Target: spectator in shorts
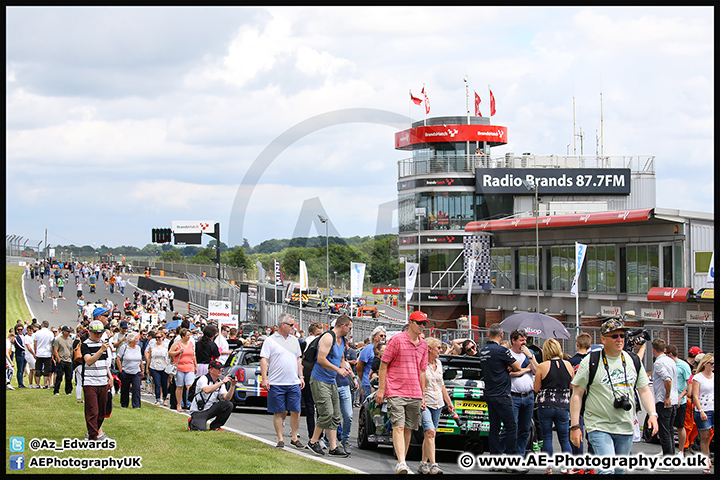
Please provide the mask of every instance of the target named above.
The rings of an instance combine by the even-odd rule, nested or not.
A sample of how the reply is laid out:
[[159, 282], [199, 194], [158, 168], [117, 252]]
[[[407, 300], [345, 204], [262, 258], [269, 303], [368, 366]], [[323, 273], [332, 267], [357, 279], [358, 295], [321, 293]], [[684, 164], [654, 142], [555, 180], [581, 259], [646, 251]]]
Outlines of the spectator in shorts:
[[273, 423], [278, 439], [276, 447], [282, 449], [285, 445], [283, 435], [283, 425], [288, 412], [290, 412], [291, 439], [290, 444], [297, 448], [305, 448], [298, 436], [301, 406], [301, 390], [304, 386], [304, 381], [302, 376], [301, 351], [299, 342], [294, 334], [295, 326], [294, 317], [286, 313], [282, 313], [278, 320], [277, 330], [264, 342], [260, 352], [261, 360], [261, 374], [262, 378], [261, 387], [268, 391], [267, 404], [268, 412], [273, 413]]
[[49, 389], [49, 378], [51, 374], [52, 364], [52, 344], [55, 337], [49, 328], [49, 323], [47, 320], [42, 322], [42, 328], [33, 334], [34, 344], [34, 349], [36, 360], [35, 374], [36, 382], [39, 388], [41, 375], [43, 378], [43, 389]]
[[426, 371], [428, 363], [428, 345], [421, 335], [428, 322], [427, 315], [419, 310], [410, 315], [408, 329], [393, 336], [388, 343], [381, 362], [378, 389], [375, 395], [375, 404], [380, 405], [387, 399], [387, 413], [393, 428], [393, 444], [398, 462], [394, 469], [396, 474], [410, 473], [406, 460], [412, 432], [420, 427], [422, 412], [426, 406], [423, 393], [426, 385]]
[[[191, 332], [186, 328], [181, 328], [179, 332], [180, 338], [175, 341], [170, 348], [169, 355], [177, 366], [177, 372], [175, 376], [176, 389], [175, 394], [177, 402], [176, 409], [178, 412], [182, 412], [183, 407], [184, 389], [189, 388], [194, 381], [197, 370], [197, 366], [194, 347], [194, 344], [191, 339]], [[191, 407], [186, 403], [185, 408]]]
[[[701, 442], [701, 453], [707, 457], [709, 463], [709, 447], [714, 428], [714, 355], [708, 352], [698, 363], [695, 374], [692, 381], [692, 396], [694, 408], [694, 418], [699, 434]], [[708, 462], [708, 469], [703, 470], [703, 474], [711, 474], [710, 465]]]
[[345, 457], [349, 456], [337, 442], [337, 429], [342, 419], [338, 390], [336, 382], [337, 373], [343, 376], [352, 375], [352, 371], [345, 361], [344, 353], [346, 345], [344, 337], [349, 333], [352, 327], [352, 320], [347, 315], [341, 315], [336, 321], [332, 330], [333, 335], [324, 332], [319, 340], [317, 358], [311, 374], [310, 383], [313, 399], [317, 409], [318, 417], [312, 437], [308, 443], [308, 447], [314, 454], [325, 455], [319, 442], [320, 437], [325, 429], [329, 444], [329, 456]]
[[439, 474], [443, 473], [435, 459], [435, 437], [439, 424], [440, 415], [443, 406], [447, 405], [448, 411], [451, 416], [455, 411], [453, 403], [444, 385], [442, 364], [439, 358], [442, 348], [442, 341], [433, 337], [425, 339], [428, 346], [428, 367], [426, 371], [426, 384], [424, 394], [426, 406], [422, 413], [422, 425], [424, 432], [424, 439], [422, 449], [422, 461], [418, 470], [419, 474]]

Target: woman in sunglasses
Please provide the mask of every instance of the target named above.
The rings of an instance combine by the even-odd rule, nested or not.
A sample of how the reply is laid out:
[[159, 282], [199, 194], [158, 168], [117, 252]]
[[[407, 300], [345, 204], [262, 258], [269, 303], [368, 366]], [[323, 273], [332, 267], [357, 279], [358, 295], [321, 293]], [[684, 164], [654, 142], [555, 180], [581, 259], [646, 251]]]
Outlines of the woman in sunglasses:
[[[714, 355], [711, 353], [707, 353], [698, 364], [695, 375], [692, 380], [692, 396], [694, 407], [694, 418], [700, 437], [702, 454], [709, 458], [709, 445], [712, 432], [714, 428]], [[707, 469], [702, 472], [706, 474], [711, 474], [710, 463]]]

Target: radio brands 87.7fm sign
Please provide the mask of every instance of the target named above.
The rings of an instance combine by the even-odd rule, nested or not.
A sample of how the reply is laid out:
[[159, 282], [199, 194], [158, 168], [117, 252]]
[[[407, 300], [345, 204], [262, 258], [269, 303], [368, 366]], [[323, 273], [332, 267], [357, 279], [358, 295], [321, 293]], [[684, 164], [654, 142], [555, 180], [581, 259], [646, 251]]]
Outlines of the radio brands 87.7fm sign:
[[476, 193], [480, 194], [535, 195], [534, 191], [527, 187], [537, 184], [539, 195], [630, 195], [631, 176], [630, 169], [612, 169], [608, 168], [594, 169], [584, 168], [570, 169], [548, 168], [524, 169], [502, 168], [483, 169], [479, 167], [476, 171]]

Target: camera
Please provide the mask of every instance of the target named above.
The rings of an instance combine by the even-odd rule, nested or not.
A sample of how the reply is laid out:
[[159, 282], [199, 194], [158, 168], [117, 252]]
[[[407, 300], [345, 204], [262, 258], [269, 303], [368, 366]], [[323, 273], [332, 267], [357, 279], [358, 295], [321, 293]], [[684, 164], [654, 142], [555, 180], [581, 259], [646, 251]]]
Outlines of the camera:
[[633, 346], [643, 346], [646, 342], [651, 340], [651, 336], [649, 332], [645, 329], [641, 328], [633, 331], [625, 331], [625, 350], [632, 351]]
[[613, 404], [614, 408], [620, 409], [621, 408], [625, 410], [626, 411], [630, 411], [632, 408], [632, 404], [629, 399], [628, 396], [624, 395], [619, 395], [621, 396], [615, 397]]

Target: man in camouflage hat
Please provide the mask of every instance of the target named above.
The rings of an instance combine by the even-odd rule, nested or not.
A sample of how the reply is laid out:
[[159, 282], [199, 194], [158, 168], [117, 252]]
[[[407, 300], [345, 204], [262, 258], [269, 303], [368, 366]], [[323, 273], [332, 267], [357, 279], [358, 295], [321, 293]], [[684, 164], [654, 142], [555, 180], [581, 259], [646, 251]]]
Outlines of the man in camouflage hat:
[[[579, 446], [582, 432], [578, 423], [584, 395], [588, 392], [585, 402], [585, 411], [583, 416], [588, 439], [596, 455], [605, 456], [625, 456], [630, 455], [633, 442], [633, 424], [636, 410], [634, 389], [637, 389], [640, 400], [649, 416], [648, 425], [654, 435], [659, 431], [653, 391], [650, 389], [647, 374], [640, 363], [640, 369], [636, 369], [632, 353], [623, 351], [626, 327], [621, 319], [611, 319], [604, 322], [601, 327], [603, 349], [598, 356], [591, 354], [586, 356], [581, 362], [572, 382], [573, 387], [570, 408], [570, 440], [575, 446]], [[597, 369], [590, 379], [590, 366], [594, 358], [597, 363]], [[625, 473], [624, 469], [618, 468], [604, 473]]]

